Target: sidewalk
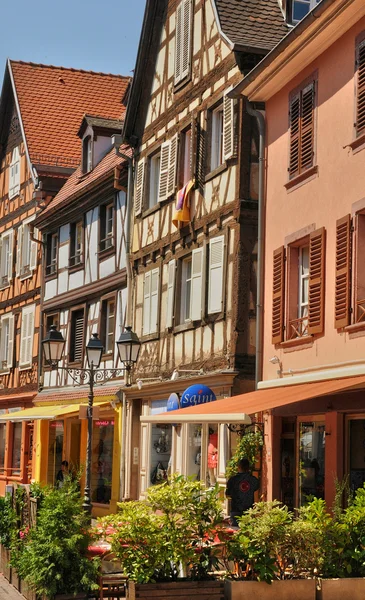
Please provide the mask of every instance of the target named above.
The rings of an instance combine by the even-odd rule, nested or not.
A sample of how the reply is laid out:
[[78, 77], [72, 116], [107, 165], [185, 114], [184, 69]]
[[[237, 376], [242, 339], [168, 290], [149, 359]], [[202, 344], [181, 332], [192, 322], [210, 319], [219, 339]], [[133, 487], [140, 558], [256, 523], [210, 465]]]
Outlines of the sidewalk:
[[24, 598], [14, 587], [9, 584], [2, 574], [0, 574], [0, 600], [24, 600]]

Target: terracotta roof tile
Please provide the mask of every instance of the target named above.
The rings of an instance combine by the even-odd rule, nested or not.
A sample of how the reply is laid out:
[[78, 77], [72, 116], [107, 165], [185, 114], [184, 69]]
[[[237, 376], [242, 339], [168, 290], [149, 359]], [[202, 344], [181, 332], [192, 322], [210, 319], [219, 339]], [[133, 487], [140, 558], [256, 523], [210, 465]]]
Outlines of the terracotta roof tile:
[[[89, 174], [83, 175], [80, 166], [68, 179], [56, 196], [52, 200], [48, 206], [41, 212], [37, 219], [37, 225], [41, 224], [45, 218], [58, 211], [64, 206], [84, 194], [96, 184], [106, 178], [113, 172], [115, 167], [122, 165], [127, 161], [117, 155], [113, 147]], [[131, 157], [131, 150], [128, 146], [122, 145], [120, 150]]]
[[271, 49], [288, 33], [289, 29], [277, 0], [215, 0], [221, 25], [223, 31], [233, 43], [243, 46], [255, 48], [267, 51]]
[[10, 61], [27, 142], [32, 163], [49, 165], [76, 166], [80, 160], [80, 141], [77, 136], [81, 121], [85, 113], [97, 116], [119, 120], [124, 118], [125, 108], [122, 102], [130, 81], [130, 77], [101, 73], [15, 61]]

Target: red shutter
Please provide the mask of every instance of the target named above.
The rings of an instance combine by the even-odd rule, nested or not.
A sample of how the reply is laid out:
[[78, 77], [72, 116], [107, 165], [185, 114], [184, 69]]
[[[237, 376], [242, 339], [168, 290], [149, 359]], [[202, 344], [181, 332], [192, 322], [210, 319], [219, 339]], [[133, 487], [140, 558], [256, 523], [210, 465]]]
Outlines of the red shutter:
[[351, 285], [351, 216], [347, 215], [343, 218], [336, 221], [336, 263], [335, 286], [335, 328], [342, 328], [350, 324]]
[[277, 344], [282, 342], [284, 338], [284, 317], [285, 295], [285, 250], [284, 246], [282, 246], [273, 252], [273, 293], [272, 316], [272, 343]]
[[356, 119], [356, 135], [358, 136], [364, 133], [365, 127], [365, 42], [362, 42], [357, 48], [357, 96]]
[[324, 312], [325, 284], [325, 228], [320, 228], [310, 234], [309, 263], [309, 297], [308, 320], [308, 335], [322, 333], [324, 329]]

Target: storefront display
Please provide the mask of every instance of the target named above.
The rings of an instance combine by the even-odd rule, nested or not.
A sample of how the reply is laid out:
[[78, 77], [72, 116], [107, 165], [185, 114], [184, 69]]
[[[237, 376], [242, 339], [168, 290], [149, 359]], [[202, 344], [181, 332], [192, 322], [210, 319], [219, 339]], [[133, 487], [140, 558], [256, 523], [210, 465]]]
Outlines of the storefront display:
[[6, 425], [4, 424], [0, 424], [0, 470], [1, 474], [4, 470], [5, 462], [5, 453], [6, 433]]
[[324, 500], [325, 482], [325, 423], [321, 421], [303, 421], [299, 423], [299, 506], [305, 505], [310, 495]]
[[21, 460], [21, 449], [22, 431], [22, 427], [23, 427], [22, 423], [13, 423], [13, 432], [12, 455], [12, 463], [11, 461], [12, 476], [20, 476]]
[[47, 483], [54, 486], [56, 482], [56, 474], [60, 471], [63, 458], [64, 432], [64, 421], [51, 421], [49, 427], [48, 461], [47, 478]]
[[91, 486], [92, 492], [92, 502], [99, 504], [109, 504], [111, 499], [112, 481], [113, 446], [114, 432], [114, 419], [103, 419], [94, 422], [93, 433], [92, 466]]
[[202, 455], [202, 426], [195, 424], [188, 424], [188, 454], [187, 471], [187, 475], [192, 477], [197, 480], [199, 480], [201, 471]]
[[355, 491], [357, 488], [362, 487], [365, 482], [365, 419], [351, 419], [349, 422], [349, 454], [350, 484], [351, 490]]
[[217, 480], [218, 454], [218, 430], [217, 425], [209, 425], [208, 449], [207, 452], [207, 485], [212, 486], [216, 484]]

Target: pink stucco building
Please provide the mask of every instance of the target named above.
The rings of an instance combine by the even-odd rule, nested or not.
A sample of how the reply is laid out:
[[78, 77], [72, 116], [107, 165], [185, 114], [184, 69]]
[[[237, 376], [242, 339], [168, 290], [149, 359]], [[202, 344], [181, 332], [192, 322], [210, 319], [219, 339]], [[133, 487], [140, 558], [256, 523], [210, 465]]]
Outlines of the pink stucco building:
[[291, 506], [301, 505], [309, 493], [324, 498], [331, 504], [335, 491], [335, 480], [348, 473], [352, 488], [360, 487], [365, 480], [365, 135], [365, 4], [363, 0], [322, 0], [261, 62], [235, 89], [252, 103], [265, 103], [265, 171], [266, 207], [264, 265], [263, 368], [258, 389], [271, 389], [276, 398], [275, 407], [264, 412], [267, 474], [267, 498], [278, 497]]

